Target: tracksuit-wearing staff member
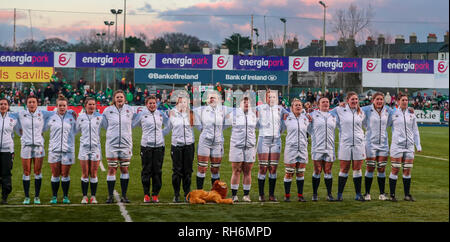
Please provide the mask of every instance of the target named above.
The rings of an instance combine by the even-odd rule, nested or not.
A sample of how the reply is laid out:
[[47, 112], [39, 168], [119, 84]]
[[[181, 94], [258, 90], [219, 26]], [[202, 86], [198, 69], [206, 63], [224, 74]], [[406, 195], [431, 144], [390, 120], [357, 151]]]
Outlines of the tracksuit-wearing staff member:
[[266, 104], [264, 104], [257, 106], [258, 122], [259, 133], [258, 138], [257, 149], [259, 165], [258, 181], [259, 193], [259, 201], [263, 202], [265, 201], [264, 186], [267, 171], [269, 171], [269, 201], [277, 201], [274, 195], [277, 175], [276, 173], [281, 150], [281, 137], [280, 133], [281, 129], [281, 121], [285, 114], [289, 114], [286, 110], [278, 104], [278, 96], [276, 91], [268, 90], [266, 93]]
[[[98, 180], [97, 174], [99, 165], [102, 158], [100, 134], [101, 125], [103, 117], [100, 113], [96, 112], [96, 103], [95, 99], [91, 97], [87, 97], [84, 103], [85, 113], [80, 114], [77, 120], [76, 125], [77, 132], [81, 132], [80, 145], [78, 156], [82, 172], [81, 185], [83, 197], [81, 203], [85, 204], [89, 203], [93, 204], [97, 204], [96, 195]], [[91, 189], [91, 196], [89, 200], [87, 196], [89, 185]]]
[[[157, 107], [155, 96], [150, 96], [145, 99], [145, 104], [147, 108], [140, 112], [133, 122], [133, 127], [138, 126], [142, 126], [141, 151], [141, 156], [142, 166], [141, 177], [144, 193], [144, 202], [147, 203], [151, 202], [158, 203], [159, 201], [159, 194], [162, 184], [162, 168], [165, 151], [165, 144], [162, 129], [163, 123], [165, 127], [168, 125], [168, 119], [166, 114], [156, 109]], [[152, 193], [150, 199], [150, 184], [152, 181]]]
[[304, 113], [302, 113], [303, 108], [302, 103], [299, 99], [295, 98], [291, 103], [291, 112], [284, 120], [284, 125], [287, 131], [284, 154], [285, 172], [284, 183], [285, 193], [284, 202], [290, 202], [290, 189], [294, 173], [296, 174], [296, 178], [298, 198], [298, 202], [306, 202], [303, 196], [304, 174], [308, 160], [308, 149], [307, 151], [308, 143], [307, 132], [310, 122]]
[[183, 201], [186, 201], [186, 195], [190, 192], [193, 161], [195, 152], [195, 139], [193, 130], [194, 122], [194, 114], [189, 108], [189, 95], [184, 91], [172, 95], [171, 99], [176, 101], [176, 106], [169, 111], [169, 121], [166, 132], [172, 130], [171, 141], [172, 175], [172, 184], [174, 191], [174, 197], [173, 202], [177, 203], [180, 202], [180, 187], [182, 182], [184, 197]]
[[392, 169], [389, 177], [390, 195], [390, 201], [397, 201], [395, 194], [396, 184], [400, 168], [403, 168], [404, 200], [407, 201], [416, 201], [410, 193], [411, 177], [411, 170], [413, 166], [414, 156], [414, 147], [416, 147], [417, 152], [421, 152], [422, 148], [420, 142], [420, 137], [415, 114], [407, 111], [408, 103], [408, 96], [404, 94], [399, 94], [399, 108], [395, 110], [389, 123], [392, 128], [392, 137], [390, 153]]
[[208, 167], [208, 162], [211, 161], [211, 185], [217, 180], [220, 180], [220, 167], [224, 151], [223, 144], [224, 143], [223, 130], [225, 123], [225, 116], [233, 110], [222, 105], [220, 94], [216, 91], [212, 90], [208, 90], [205, 94], [207, 97], [207, 106], [202, 106], [194, 109], [195, 119], [195, 127], [201, 131], [198, 143], [198, 154], [197, 189], [203, 189], [203, 185]]
[[14, 154], [14, 139], [13, 137], [17, 122], [17, 119], [9, 114], [9, 101], [5, 98], [1, 98], [0, 101], [0, 165], [0, 174], [2, 190], [2, 204], [7, 204], [7, 200], [8, 196], [12, 191], [11, 172], [13, 166]]
[[70, 184], [70, 175], [69, 175], [71, 166], [75, 163], [75, 144], [76, 124], [76, 120], [73, 115], [67, 112], [68, 100], [63, 96], [59, 96], [56, 101], [57, 111], [49, 119], [44, 131], [50, 130], [49, 152], [48, 161], [50, 164], [52, 174], [51, 181], [53, 196], [50, 202], [52, 204], [57, 204], [57, 194], [61, 181], [61, 185], [63, 192], [63, 204], [69, 204], [70, 202], [68, 195]]
[[354, 187], [355, 187], [356, 196], [355, 200], [360, 201], [364, 201], [364, 198], [361, 193], [361, 187], [362, 175], [361, 168], [363, 161], [365, 158], [365, 139], [363, 127], [363, 122], [365, 118], [365, 114], [361, 111], [357, 94], [354, 92], [348, 92], [346, 99], [347, 104], [343, 107], [339, 106], [330, 111], [336, 118], [339, 131], [339, 152], [338, 157], [340, 161], [340, 168], [338, 184], [338, 192], [336, 200], [339, 201], [343, 201], [343, 196], [342, 196], [348, 176], [348, 172], [350, 168], [350, 164], [352, 163]]
[[30, 196], [29, 194], [30, 182], [31, 164], [34, 163], [35, 185], [35, 191], [34, 204], [41, 204], [39, 196], [42, 180], [41, 170], [44, 156], [45, 156], [43, 131], [44, 125], [48, 122], [48, 118], [56, 112], [51, 111], [37, 110], [38, 102], [37, 97], [33, 96], [28, 96], [26, 100], [27, 110], [23, 110], [15, 114], [18, 120], [19, 129], [19, 133], [21, 136], [21, 155], [23, 170], [23, 183], [25, 198], [22, 204], [30, 204]]
[[132, 121], [136, 116], [134, 109], [125, 103], [125, 93], [121, 90], [116, 90], [113, 95], [113, 104], [104, 110], [103, 115], [102, 125], [106, 130], [106, 135], [105, 152], [108, 163], [108, 173], [107, 177], [108, 197], [105, 203], [113, 203], [114, 199], [113, 194], [115, 185], [117, 169], [120, 167], [120, 179], [122, 196], [120, 201], [126, 203], [130, 202], [126, 195], [128, 187], [129, 177], [128, 167], [132, 156]]
[[252, 106], [252, 102], [249, 96], [244, 96], [239, 102], [239, 107], [234, 109], [231, 115], [227, 117], [231, 121], [226, 123], [232, 124], [230, 143], [229, 160], [232, 164], [231, 189], [233, 202], [238, 202], [237, 192], [239, 188], [240, 178], [241, 173], [243, 173], [243, 187], [244, 195], [242, 199], [245, 202], [252, 202], [249, 195], [251, 187], [251, 170], [255, 161], [256, 151], [256, 135], [255, 133], [257, 122], [256, 110]]
[[313, 194], [312, 201], [318, 201], [318, 189], [320, 182], [320, 176], [323, 169], [324, 175], [324, 180], [327, 191], [327, 201], [334, 201], [332, 194], [332, 168], [335, 158], [335, 137], [336, 119], [329, 111], [330, 104], [328, 97], [321, 97], [319, 100], [319, 110], [312, 111], [310, 114], [312, 121], [308, 131], [311, 136], [311, 157], [314, 163], [314, 170], [312, 178]]

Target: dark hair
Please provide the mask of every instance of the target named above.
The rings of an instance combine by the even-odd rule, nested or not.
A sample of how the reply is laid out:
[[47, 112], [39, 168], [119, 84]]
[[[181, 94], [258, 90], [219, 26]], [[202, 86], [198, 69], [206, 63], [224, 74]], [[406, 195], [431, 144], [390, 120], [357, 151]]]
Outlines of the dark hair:
[[10, 111], [9, 110], [10, 103], [9, 100], [3, 97], [4, 98], [0, 98], [0, 101], [4, 101], [3, 100], [7, 102], [8, 106], [8, 110], [6, 111]]
[[95, 98], [91, 97], [86, 97], [84, 101], [84, 106], [86, 106], [87, 105], [89, 101], [93, 101], [96, 102]]
[[384, 98], [385, 95], [381, 92], [376, 92], [376, 93], [372, 95], [372, 100], [373, 100], [378, 96], [382, 96]]
[[29, 99], [36, 99], [36, 102], [38, 102], [38, 98], [37, 97], [33, 95], [29, 95], [26, 99], [26, 103], [27, 103]]
[[323, 96], [321, 96], [318, 101], [319, 104], [322, 98], [323, 100], [325, 98], [329, 100], [327, 97]]
[[119, 89], [120, 90], [116, 90], [113, 94], [112, 100], [112, 104], [115, 105], [115, 96], [120, 93], [124, 95], [125, 98], [125, 94], [124, 91]]
[[408, 95], [404, 93], [400, 92], [399, 93], [397, 97], [397, 100], [399, 100], [403, 97], [407, 97], [408, 99]]
[[156, 101], [156, 96], [152, 95], [151, 95], [147, 97], [146, 96], [145, 103], [146, 104], [147, 104], [149, 100], [153, 99], [154, 100]]

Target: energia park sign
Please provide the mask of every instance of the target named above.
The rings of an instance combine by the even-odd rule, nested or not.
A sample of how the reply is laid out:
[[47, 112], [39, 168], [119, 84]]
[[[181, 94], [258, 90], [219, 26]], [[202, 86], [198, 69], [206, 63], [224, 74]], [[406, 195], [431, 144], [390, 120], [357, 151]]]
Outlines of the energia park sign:
[[417, 60], [395, 59], [355, 58], [283, 56], [249, 56], [225, 55], [175, 54], [135, 53], [93, 53], [71, 52], [0, 52], [0, 81], [47, 81], [46, 77], [56, 68], [129, 68], [135, 70], [135, 82], [140, 83], [182, 83], [198, 81], [205, 83], [220, 82], [226, 84], [238, 84], [242, 83], [251, 84], [288, 85], [289, 71], [294, 72], [344, 72], [370, 74], [432, 74], [448, 78], [448, 60]]

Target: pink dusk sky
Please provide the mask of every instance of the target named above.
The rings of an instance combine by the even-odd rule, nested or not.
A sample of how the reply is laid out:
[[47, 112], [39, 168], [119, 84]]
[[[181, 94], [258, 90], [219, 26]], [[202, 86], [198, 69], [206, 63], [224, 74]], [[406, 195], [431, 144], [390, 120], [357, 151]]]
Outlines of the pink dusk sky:
[[[287, 38], [297, 37], [301, 47], [305, 47], [314, 39], [321, 39], [323, 28], [323, 7], [315, 0], [185, 0], [181, 1], [171, 0], [158, 1], [138, 0], [127, 0], [126, 35], [136, 36], [143, 32], [150, 40], [167, 32], [180, 32], [198, 37], [213, 44], [220, 44], [233, 33], [239, 33], [244, 36], [250, 36], [251, 26], [251, 15], [254, 14], [253, 27], [259, 30], [259, 43], [272, 38], [278, 45], [283, 35], [283, 24], [278, 18], [287, 18]], [[91, 31], [107, 32], [107, 26], [102, 23], [106, 20], [115, 21], [114, 15], [110, 13], [110, 9], [124, 9], [124, 0], [40, 0], [13, 0], [0, 3], [0, 45], [13, 45], [13, 9], [17, 8], [16, 23], [16, 33], [17, 43], [32, 37], [36, 40], [55, 37], [74, 43]], [[408, 43], [408, 36], [412, 33], [416, 33], [419, 42], [426, 42], [427, 34], [434, 33], [441, 42], [445, 33], [449, 28], [449, 0], [422, 0], [323, 0], [327, 5], [326, 38], [328, 43], [335, 44], [339, 36], [333, 30], [333, 19], [338, 9], [347, 9], [352, 2], [360, 8], [366, 8], [370, 5], [374, 13], [373, 22], [368, 30], [356, 39], [361, 44], [369, 35], [376, 36], [380, 34], [393, 37], [403, 35]], [[123, 13], [118, 18], [118, 33], [123, 34]], [[115, 25], [111, 29], [111, 38], [114, 38]]]

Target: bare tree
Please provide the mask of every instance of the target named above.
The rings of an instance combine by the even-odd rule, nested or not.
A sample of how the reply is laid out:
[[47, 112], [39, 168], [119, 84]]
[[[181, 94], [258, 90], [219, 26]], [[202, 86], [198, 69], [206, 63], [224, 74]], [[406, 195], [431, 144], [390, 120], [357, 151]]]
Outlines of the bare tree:
[[348, 9], [337, 9], [333, 21], [334, 23], [332, 29], [338, 34], [338, 38], [351, 39], [356, 39], [359, 33], [366, 31], [368, 32], [371, 30], [369, 29], [372, 20], [375, 14], [370, 5], [364, 9], [360, 9], [355, 3], [351, 3]]

